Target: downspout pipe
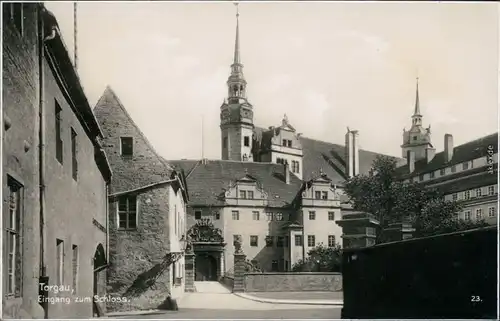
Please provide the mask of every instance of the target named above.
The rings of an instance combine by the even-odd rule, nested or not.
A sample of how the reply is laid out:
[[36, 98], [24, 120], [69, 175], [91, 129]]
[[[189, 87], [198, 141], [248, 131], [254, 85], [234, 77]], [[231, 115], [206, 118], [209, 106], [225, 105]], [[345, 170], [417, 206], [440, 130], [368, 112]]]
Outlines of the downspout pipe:
[[[52, 26], [50, 35], [45, 36], [45, 25], [44, 21], [46, 12], [44, 7], [40, 6], [38, 12], [38, 57], [39, 79], [39, 190], [40, 246], [40, 259], [39, 284], [48, 284], [49, 280], [47, 270], [45, 257], [47, 245], [46, 241], [46, 224], [47, 226], [45, 211], [46, 206], [45, 187], [45, 143], [46, 139], [45, 134], [46, 130], [45, 109], [45, 89], [44, 91], [45, 79], [44, 65], [45, 57], [45, 42], [53, 39], [60, 33], [56, 25]], [[44, 318], [48, 319], [48, 302], [42, 300], [41, 304], [44, 310]], [[44, 291], [41, 286], [39, 289], [43, 297], [48, 297], [48, 291]]]

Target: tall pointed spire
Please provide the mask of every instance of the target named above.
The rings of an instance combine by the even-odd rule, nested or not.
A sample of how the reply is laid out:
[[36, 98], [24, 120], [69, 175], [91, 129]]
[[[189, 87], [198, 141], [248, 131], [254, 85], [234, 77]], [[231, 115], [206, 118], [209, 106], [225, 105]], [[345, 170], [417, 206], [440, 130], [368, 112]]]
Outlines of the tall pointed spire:
[[235, 42], [234, 59], [233, 63], [236, 64], [241, 64], [240, 53], [239, 34], [239, 13], [238, 2], [234, 3], [236, 7], [236, 33]]
[[419, 116], [421, 115], [420, 111], [419, 94], [419, 79], [417, 76], [416, 81], [416, 98], [415, 105], [414, 116]]
[[239, 17], [238, 2], [235, 2], [236, 10], [236, 31], [235, 42], [234, 57], [233, 62], [231, 66], [231, 73], [227, 82], [228, 88], [228, 98], [233, 102], [238, 101], [246, 99], [246, 81], [243, 74], [243, 64], [241, 63], [240, 50], [239, 27]]

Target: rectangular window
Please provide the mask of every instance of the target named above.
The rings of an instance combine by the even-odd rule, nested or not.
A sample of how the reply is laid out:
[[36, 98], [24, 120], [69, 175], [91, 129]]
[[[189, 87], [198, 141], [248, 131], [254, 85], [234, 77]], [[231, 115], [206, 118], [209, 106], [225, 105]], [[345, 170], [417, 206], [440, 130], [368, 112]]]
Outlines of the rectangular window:
[[267, 221], [272, 221], [273, 219], [273, 213], [269, 212], [266, 212], [266, 215]]
[[249, 136], [244, 136], [244, 145], [245, 147], [249, 147], [250, 145], [250, 141]]
[[232, 219], [235, 220], [239, 220], [239, 211], [232, 211]]
[[274, 237], [272, 236], [266, 236], [266, 246], [268, 247], [272, 247], [274, 244]]
[[223, 139], [223, 148], [227, 148], [228, 139], [229, 138], [225, 137]]
[[478, 209], [476, 209], [476, 220], [478, 220], [482, 219], [482, 209], [480, 208]]
[[321, 199], [321, 192], [319, 191], [315, 191], [315, 199]]
[[494, 207], [489, 207], [488, 212], [488, 216], [491, 217], [495, 217], [496, 212], [496, 208]]
[[278, 272], [279, 270], [278, 261], [276, 260], [272, 260], [272, 264], [271, 268], [272, 272]]
[[289, 140], [286, 142], [288, 143], [287, 146], [291, 148], [292, 146], [292, 142], [293, 141]]
[[284, 245], [284, 237], [282, 236], [278, 236], [277, 239], [277, 247], [283, 247]]
[[56, 239], [56, 260], [57, 264], [56, 269], [56, 281], [58, 286], [60, 285], [64, 285], [64, 243], [61, 239]]
[[466, 200], [470, 199], [470, 191], [465, 191], [464, 194], [464, 199]]
[[335, 220], [335, 212], [331, 211], [332, 212], [328, 212], [328, 220], [333, 221]]
[[465, 162], [467, 163], [463, 163], [462, 166], [463, 170], [467, 170], [469, 167], [469, 163]]
[[335, 235], [329, 235], [328, 238], [328, 246], [330, 247], [334, 247], [335, 245]]
[[440, 169], [440, 176], [444, 176], [445, 174], [445, 169], [443, 168], [444, 169]]
[[316, 244], [315, 239], [315, 235], [308, 235], [307, 239], [308, 241], [308, 247], [314, 247]]
[[488, 194], [489, 196], [493, 196], [495, 193], [494, 186], [489, 186], [488, 189]]
[[247, 191], [248, 200], [249, 199], [254, 199], [254, 192], [252, 191]]
[[131, 137], [121, 137], [121, 156], [126, 157], [132, 157], [133, 155], [133, 138]]
[[214, 219], [216, 220], [220, 220], [220, 212], [219, 211], [215, 211], [214, 214]]
[[76, 245], [72, 245], [72, 276], [73, 274], [72, 281], [72, 288], [75, 294], [77, 293], [78, 275], [78, 267], [79, 263], [78, 252], [78, 246]]
[[195, 211], [195, 220], [200, 220], [202, 217], [202, 212], [200, 211]]
[[77, 180], [78, 173], [78, 169], [77, 150], [77, 135], [74, 129], [72, 127], [71, 129], [71, 141], [72, 161], [72, 176], [74, 180]]
[[464, 216], [465, 220], [470, 220], [471, 218], [471, 213], [469, 209], [468, 211], [466, 211], [464, 212]]
[[302, 246], [303, 244], [302, 239], [302, 235], [295, 235], [294, 239], [295, 241], [295, 246]]
[[282, 140], [282, 145], [286, 147], [287, 145], [287, 140], [285, 139]]
[[118, 215], [119, 220], [118, 229], [135, 229], [137, 226], [137, 197], [134, 195], [130, 195], [124, 196], [119, 197], [118, 204]]
[[255, 247], [259, 246], [258, 245], [258, 236], [256, 235], [251, 235], [250, 238], [250, 246]]
[[454, 165], [452, 166], [451, 167], [451, 172], [454, 173], [456, 172], [456, 166]]
[[253, 220], [258, 220], [260, 219], [260, 215], [259, 211], [254, 211], [253, 210], [252, 215]]
[[481, 197], [482, 195], [482, 190], [483, 189], [479, 188], [477, 190], [476, 188], [475, 194], [476, 192], [476, 197]]
[[242, 199], [246, 199], [247, 198], [246, 195], [246, 191], [240, 191], [240, 198]]
[[424, 175], [422, 174], [420, 175], [419, 176], [419, 181], [423, 181], [424, 179]]
[[63, 161], [63, 150], [62, 129], [62, 110], [58, 102], [56, 100], [55, 103], [55, 124], [56, 154], [56, 158], [62, 165]]
[[430, 172], [430, 177], [431, 179], [435, 178], [435, 172]]
[[296, 163], [296, 173], [300, 173], [300, 163], [298, 160]]
[[24, 198], [22, 185], [8, 175], [7, 179], [7, 183], [9, 190], [8, 208], [4, 208], [4, 229], [7, 252], [4, 257], [7, 262], [4, 261], [3, 270], [4, 275], [7, 275], [6, 284], [6, 290], [5, 294], [14, 294], [16, 297], [21, 296], [22, 290], [22, 264], [23, 260], [22, 255], [22, 226]]
[[309, 220], [315, 220], [316, 218], [316, 212], [314, 211], [309, 211]]
[[282, 221], [283, 219], [283, 214], [281, 213], [275, 213], [275, 220], [278, 221]]
[[322, 198], [323, 200], [327, 200], [328, 198], [328, 192], [326, 191], [322, 191]]
[[459, 194], [456, 193], [452, 194], [452, 197], [453, 201], [457, 201], [458, 199], [458, 195]]

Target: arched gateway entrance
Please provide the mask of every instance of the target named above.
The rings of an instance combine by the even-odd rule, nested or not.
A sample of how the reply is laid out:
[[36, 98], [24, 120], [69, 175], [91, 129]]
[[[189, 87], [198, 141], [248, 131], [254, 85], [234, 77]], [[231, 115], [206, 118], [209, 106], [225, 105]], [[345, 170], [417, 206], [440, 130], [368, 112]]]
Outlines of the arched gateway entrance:
[[195, 281], [218, 281], [223, 274], [224, 248], [225, 245], [221, 230], [215, 227], [209, 219], [203, 219], [197, 221], [187, 232], [188, 237], [193, 246], [193, 251], [195, 255], [194, 265], [195, 275]]

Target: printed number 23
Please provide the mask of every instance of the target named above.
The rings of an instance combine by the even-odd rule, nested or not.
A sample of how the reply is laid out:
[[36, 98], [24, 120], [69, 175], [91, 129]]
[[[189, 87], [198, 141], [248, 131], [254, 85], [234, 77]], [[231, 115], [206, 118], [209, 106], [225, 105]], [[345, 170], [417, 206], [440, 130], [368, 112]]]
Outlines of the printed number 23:
[[481, 300], [479, 296], [471, 296], [471, 302], [481, 302]]

